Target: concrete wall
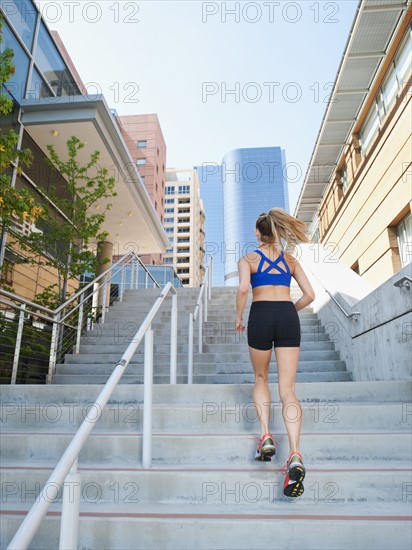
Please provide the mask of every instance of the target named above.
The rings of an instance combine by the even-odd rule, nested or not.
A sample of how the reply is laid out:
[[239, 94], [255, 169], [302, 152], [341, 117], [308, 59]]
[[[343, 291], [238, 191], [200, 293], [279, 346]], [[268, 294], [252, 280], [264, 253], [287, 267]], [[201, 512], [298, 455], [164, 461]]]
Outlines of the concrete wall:
[[[412, 283], [409, 290], [395, 287], [394, 283], [406, 275], [412, 278], [412, 262], [375, 289], [340, 260], [331, 254], [331, 250], [318, 243], [299, 245], [296, 255], [311, 282], [316, 294], [316, 298], [312, 305], [330, 337], [355, 380], [412, 380], [411, 368], [412, 357]], [[355, 312], [359, 313], [358, 318], [347, 318], [331, 298], [331, 293], [348, 314]]]

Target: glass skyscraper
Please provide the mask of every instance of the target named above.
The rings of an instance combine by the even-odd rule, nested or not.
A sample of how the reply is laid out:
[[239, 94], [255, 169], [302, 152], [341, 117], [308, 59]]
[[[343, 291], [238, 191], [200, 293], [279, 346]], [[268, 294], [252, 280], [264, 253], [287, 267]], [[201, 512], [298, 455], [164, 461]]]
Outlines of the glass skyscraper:
[[232, 150], [225, 155], [221, 165], [205, 165], [197, 168], [199, 174], [200, 190], [205, 209], [206, 220], [205, 227], [205, 243], [206, 255], [214, 255], [214, 286], [236, 286], [239, 282], [237, 263], [241, 256], [255, 249], [257, 244], [254, 232], [256, 220], [260, 214], [274, 207], [280, 207], [289, 213], [289, 203], [285, 151], [279, 147], [263, 147], [261, 148], [245, 148]]
[[204, 164], [206, 165], [196, 167], [200, 188], [200, 193], [205, 209], [205, 239], [204, 243], [205, 257], [213, 255], [213, 286], [224, 286], [224, 265], [222, 251], [224, 247], [223, 206], [223, 193], [222, 166], [214, 164]]

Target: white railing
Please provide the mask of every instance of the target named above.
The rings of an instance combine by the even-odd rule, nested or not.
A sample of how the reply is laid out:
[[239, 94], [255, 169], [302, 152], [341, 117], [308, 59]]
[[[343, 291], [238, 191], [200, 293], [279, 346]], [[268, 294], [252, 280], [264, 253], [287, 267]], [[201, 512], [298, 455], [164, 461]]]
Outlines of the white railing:
[[194, 312], [189, 314], [188, 341], [188, 384], [193, 384], [193, 364], [194, 342], [194, 323], [198, 318], [198, 353], [202, 354], [203, 350], [203, 322], [207, 322], [207, 308], [208, 302], [211, 298], [211, 291], [213, 283], [213, 256], [210, 256], [205, 271], [203, 280], [200, 286], [200, 290], [196, 306]]
[[145, 338], [144, 366], [144, 407], [142, 464], [144, 468], [150, 468], [152, 463], [152, 397], [153, 375], [153, 331], [150, 325], [169, 291], [172, 292], [171, 351], [170, 366], [170, 383], [176, 383], [177, 346], [177, 293], [170, 281], [163, 289], [120, 360], [117, 364], [112, 374], [94, 403], [45, 485], [39, 496], [26, 516], [9, 545], [7, 550], [23, 550], [27, 549], [38, 529], [52, 501], [58, 496], [59, 491], [63, 485], [63, 497], [60, 536], [60, 550], [71, 550], [77, 547], [81, 486], [81, 478], [77, 469], [78, 457], [92, 430], [101, 416], [102, 412], [135, 353], [143, 337]]
[[[51, 328], [51, 334], [49, 346], [48, 365], [43, 368], [47, 371], [46, 383], [52, 383], [58, 357], [62, 358], [66, 352], [78, 354], [80, 350], [80, 344], [81, 338], [85, 331], [92, 329], [95, 323], [103, 324], [112, 299], [117, 298], [121, 303], [126, 288], [137, 288], [137, 279], [139, 265], [145, 270], [145, 288], [148, 288], [149, 276], [152, 281], [154, 287], [161, 287], [135, 253], [128, 253], [121, 258], [92, 281], [82, 288], [54, 311], [0, 288], [0, 303], [5, 307], [5, 311], [19, 311], [19, 319], [17, 323], [13, 356], [10, 360], [12, 367], [10, 382], [13, 384], [17, 382], [18, 368], [21, 349], [24, 323], [29, 318], [48, 322]], [[121, 280], [118, 285], [112, 285], [113, 281], [119, 275]], [[118, 289], [118, 295], [111, 294], [111, 289]]]

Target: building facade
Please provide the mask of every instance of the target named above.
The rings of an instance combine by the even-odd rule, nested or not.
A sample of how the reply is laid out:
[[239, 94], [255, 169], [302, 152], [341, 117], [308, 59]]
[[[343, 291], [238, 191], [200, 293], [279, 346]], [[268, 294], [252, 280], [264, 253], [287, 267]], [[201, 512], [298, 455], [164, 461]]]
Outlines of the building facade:
[[[4, 20], [2, 32], [3, 40], [1, 50], [8, 48], [13, 49], [15, 70], [5, 88], [13, 102], [13, 112], [8, 116], [2, 116], [1, 129], [4, 134], [11, 128], [19, 135], [19, 147], [31, 149], [34, 159], [32, 165], [21, 172], [15, 168], [11, 168], [11, 184], [18, 189], [28, 189], [40, 204], [47, 204], [64, 224], [68, 222], [48, 197], [49, 189], [53, 186], [64, 195], [67, 185], [63, 176], [46, 165], [47, 145], [52, 144], [60, 158], [67, 156], [67, 140], [74, 135], [86, 143], [80, 162], [88, 160], [92, 152], [96, 150], [100, 152], [99, 164], [108, 168], [115, 178], [117, 195], [111, 200], [112, 208], [107, 213], [102, 229], [109, 234], [108, 243], [104, 243], [107, 257], [111, 254], [124, 255], [132, 249], [139, 253], [163, 253], [168, 242], [161, 221], [154, 208], [111, 112], [102, 96], [87, 98], [82, 95], [82, 84], [78, 83], [35, 3], [31, 0], [9, 0], [1, 4], [1, 14]], [[40, 227], [31, 227], [17, 225], [10, 231], [1, 233], [2, 285], [10, 286], [17, 293], [31, 299], [47, 287], [56, 283], [57, 273], [51, 268], [29, 266], [13, 240], [13, 231], [40, 231]], [[96, 204], [96, 208], [104, 209], [105, 204]], [[72, 280], [72, 288], [78, 283]]]
[[[164, 212], [164, 202], [166, 167], [166, 145], [158, 118], [156, 114], [150, 114], [146, 115], [141, 115], [119, 116], [118, 120], [120, 124], [121, 132], [132, 157], [135, 161], [142, 180], [152, 201], [161, 223], [163, 224]], [[144, 263], [149, 265], [162, 264], [163, 260], [162, 255], [142, 255], [141, 258]]]
[[200, 194], [205, 210], [205, 241], [204, 246], [206, 256], [213, 255], [213, 286], [224, 286], [224, 254], [222, 254], [224, 247], [224, 227], [223, 222], [224, 218], [223, 205], [223, 189], [222, 166], [215, 164], [206, 164], [201, 166], [196, 166], [200, 188]]
[[[312, 240], [333, 246], [333, 253], [375, 288], [380, 285], [412, 261], [412, 96], [411, 92], [412, 62], [412, 43], [411, 12], [406, 1], [396, 3], [386, 0], [378, 3], [366, 0], [360, 3], [347, 46], [337, 76], [331, 101], [324, 118], [301, 194], [294, 214], [310, 224]], [[368, 31], [380, 28], [379, 33]]]
[[223, 200], [224, 222], [224, 243], [221, 251], [224, 264], [224, 278], [225, 286], [237, 286], [239, 282], [237, 263], [242, 256], [255, 249], [257, 244], [254, 232], [256, 221], [260, 214], [269, 210], [274, 207], [279, 207], [289, 212], [289, 203], [285, 152], [279, 147], [264, 147], [260, 148], [245, 148], [232, 150], [224, 156], [222, 163]]
[[201, 199], [197, 171], [193, 169], [184, 169], [180, 170], [172, 168], [166, 170], [164, 225], [165, 231], [169, 239], [169, 246], [164, 257], [164, 264], [173, 264], [184, 287], [196, 287], [201, 284], [204, 274], [205, 248], [204, 250], [205, 234], [204, 227], [205, 217], [203, 203]]

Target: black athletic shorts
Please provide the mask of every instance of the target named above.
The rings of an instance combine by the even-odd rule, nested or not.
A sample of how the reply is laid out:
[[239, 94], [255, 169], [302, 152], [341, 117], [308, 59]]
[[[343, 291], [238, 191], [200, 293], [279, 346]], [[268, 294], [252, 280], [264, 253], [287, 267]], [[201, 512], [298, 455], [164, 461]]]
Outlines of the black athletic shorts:
[[297, 311], [292, 301], [254, 301], [251, 305], [248, 321], [247, 331], [248, 345], [254, 349], [265, 350], [269, 350], [273, 347], [300, 347], [301, 333], [300, 323]]

